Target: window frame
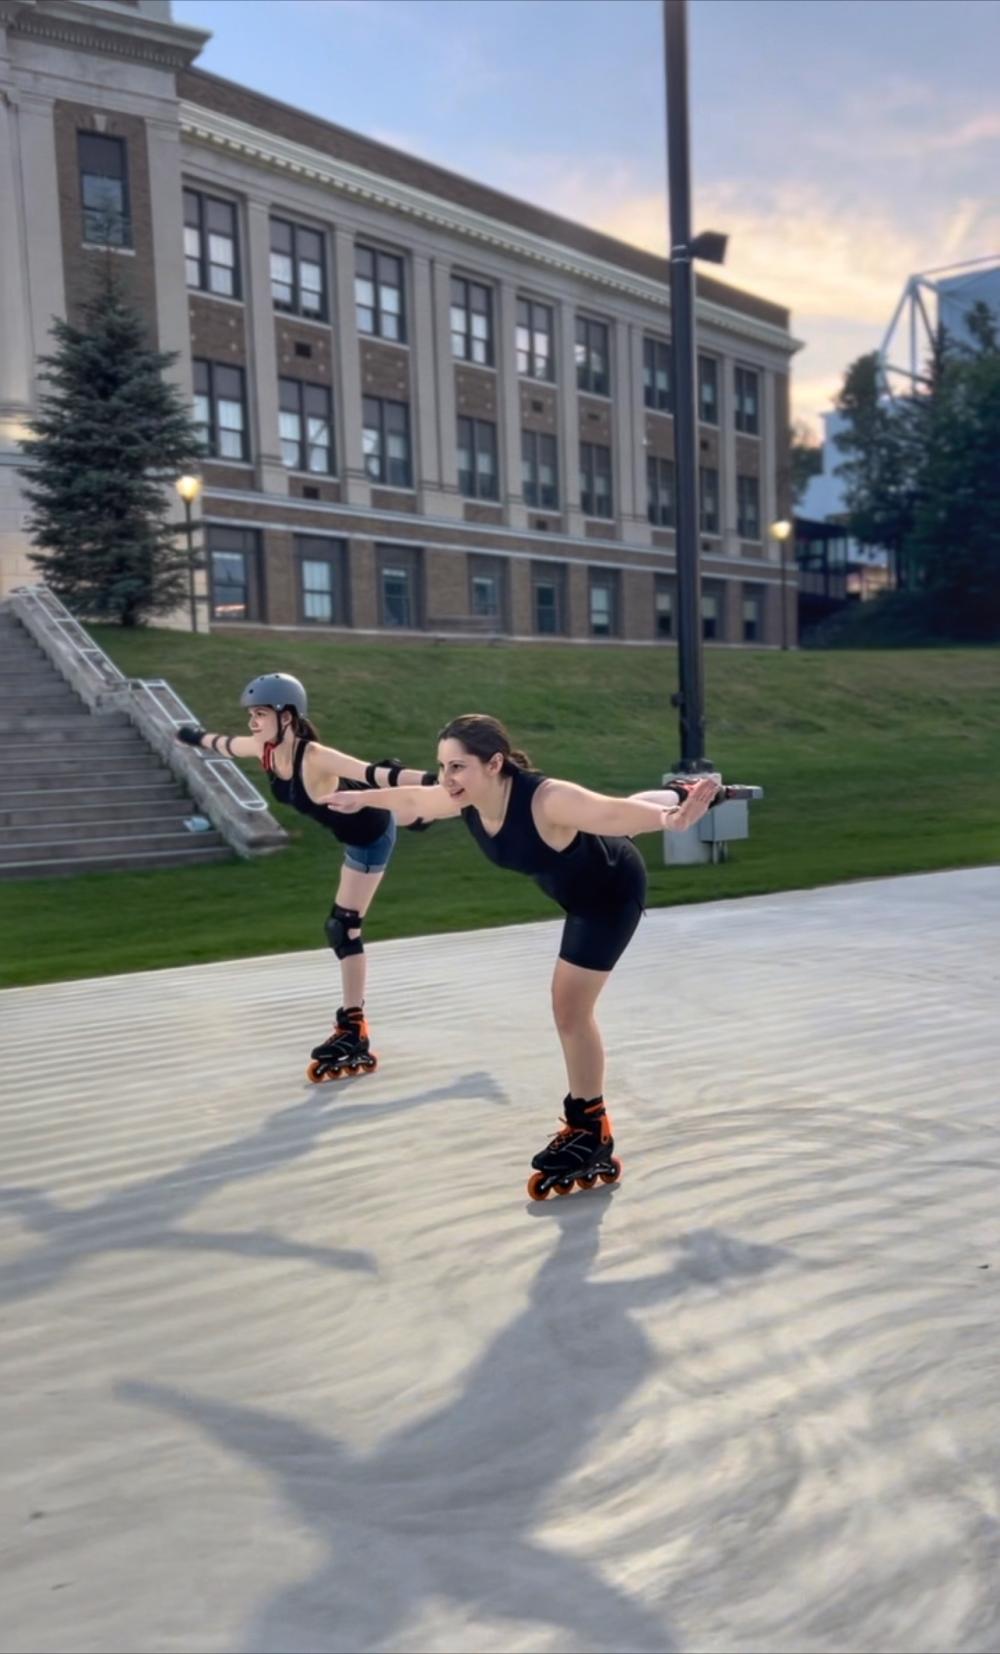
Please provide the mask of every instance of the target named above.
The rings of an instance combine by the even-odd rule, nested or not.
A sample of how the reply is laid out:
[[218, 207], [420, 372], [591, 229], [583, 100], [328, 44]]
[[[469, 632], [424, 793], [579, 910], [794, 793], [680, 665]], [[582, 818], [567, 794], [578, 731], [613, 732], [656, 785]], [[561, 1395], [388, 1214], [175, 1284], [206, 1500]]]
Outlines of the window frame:
[[[555, 383], [556, 375], [555, 350], [555, 310], [552, 304], [522, 295], [517, 295], [515, 309], [515, 363], [518, 377], [546, 384]], [[550, 370], [546, 375], [537, 371], [539, 359], [535, 352], [535, 339], [538, 332], [544, 332], [549, 344], [547, 360]], [[547, 330], [538, 330], [535, 325], [535, 311], [544, 312], [548, 320]], [[527, 329], [529, 343], [525, 349], [518, 342], [518, 335], [525, 324]], [[527, 309], [528, 317], [526, 324], [521, 321], [522, 306]], [[522, 355], [527, 358], [528, 366], [522, 369], [521, 362]]]
[[[527, 507], [532, 510], [559, 512], [559, 499], [558, 444], [555, 434], [521, 428], [521, 470], [522, 496]], [[552, 487], [553, 503], [541, 503], [541, 476], [542, 464], [541, 447], [542, 443], [551, 444], [553, 482]], [[526, 465], [530, 471], [530, 476], [526, 481], [525, 474]], [[528, 493], [529, 484], [534, 494]]]
[[[611, 398], [610, 324], [593, 317], [577, 313], [575, 320], [575, 355], [578, 391], [607, 399]], [[596, 376], [591, 364], [593, 349], [591, 335], [594, 330], [599, 330], [604, 335], [603, 356], [603, 373], [605, 389], [597, 389], [593, 381]], [[582, 347], [584, 354], [583, 360], [578, 356]]]
[[[466, 415], [456, 415], [456, 454], [458, 458], [466, 445], [471, 459], [471, 471], [457, 463], [457, 479], [459, 490], [463, 498], [497, 503], [499, 499], [499, 475], [497, 433], [496, 423]], [[492, 459], [492, 492], [486, 492], [479, 487], [480, 475], [479, 460], [480, 452], [490, 451]], [[469, 444], [462, 445], [462, 424], [469, 426]], [[487, 431], [491, 433], [483, 448], [479, 445], [482, 434]], [[466, 487], [463, 480], [467, 475], [471, 477], [471, 487]]]
[[[647, 453], [647, 519], [653, 527], [676, 530], [676, 462], [672, 458]], [[663, 468], [669, 468], [666, 489], [662, 486], [664, 482]], [[665, 507], [670, 513], [666, 518], [663, 514]], [[666, 508], [663, 502], [666, 494]]]
[[[381, 247], [365, 242], [356, 242], [354, 252], [354, 284], [355, 324], [358, 335], [364, 338], [377, 338], [388, 344], [405, 346], [408, 342], [405, 257], [399, 253], [391, 253]], [[393, 284], [382, 282], [380, 270], [383, 261], [394, 264], [398, 270], [399, 309], [395, 312], [382, 305], [382, 289], [391, 290]], [[370, 280], [373, 288], [373, 304], [361, 306], [358, 297], [357, 285], [359, 280]], [[384, 314], [398, 315], [399, 333], [394, 337], [385, 331], [383, 321]], [[358, 268], [359, 258], [363, 255], [373, 260], [373, 271], [371, 277], [361, 275]], [[358, 311], [363, 308], [372, 312], [373, 328], [362, 327]]]
[[[198, 254], [189, 253], [186, 244], [184, 249], [186, 286], [189, 291], [197, 291], [212, 297], [242, 302], [242, 276], [239, 241], [239, 220], [237, 203], [214, 195], [187, 183], [183, 184], [183, 229], [186, 237], [188, 229], [194, 230], [198, 239]], [[231, 266], [220, 265], [210, 257], [210, 237], [220, 233], [209, 228], [207, 208], [212, 206], [226, 208], [231, 215], [232, 229], [228, 238], [232, 242], [233, 260]], [[211, 285], [211, 271], [215, 268], [230, 268], [232, 273], [233, 291], [229, 294]], [[198, 282], [192, 283], [188, 277], [187, 265], [193, 258], [198, 264]], [[189, 197], [197, 203], [197, 223], [189, 223], [187, 215]]]
[[[209, 587], [208, 591], [210, 620], [221, 625], [263, 620], [260, 586], [260, 561], [261, 553], [259, 530], [219, 524], [207, 524], [206, 529], [206, 558]], [[228, 617], [219, 613], [217, 601], [217, 584], [215, 576], [215, 557], [241, 557], [243, 564], [244, 613], [237, 617]], [[228, 537], [233, 541], [242, 540], [243, 544], [217, 544]]]
[[[565, 636], [567, 632], [566, 576], [565, 565], [538, 561], [531, 564], [532, 616], [533, 635], [541, 637]], [[555, 622], [551, 630], [544, 630], [539, 623], [539, 591], [541, 587], [550, 588], [554, 594], [553, 613]]]
[[[327, 323], [329, 319], [329, 292], [326, 230], [272, 213], [269, 218], [269, 274], [272, 309], [282, 314], [294, 315], [308, 322]], [[301, 278], [301, 264], [315, 262], [320, 272], [319, 309], [304, 309], [302, 305], [303, 286]], [[272, 260], [276, 254], [280, 257], [289, 257], [291, 262], [291, 283], [291, 299], [287, 302], [277, 299], [274, 291], [275, 279]], [[319, 260], [304, 259], [299, 249], [300, 235], [316, 236], [319, 242]], [[289, 231], [290, 252], [274, 247], [274, 230], [278, 225]]]
[[[699, 465], [699, 480], [698, 504], [699, 514], [699, 534], [718, 536], [720, 532], [719, 524], [720, 502], [720, 476], [718, 466], [703, 466]], [[707, 519], [706, 498], [710, 491], [708, 481], [709, 476], [714, 478], [713, 489], [714, 526], [710, 526]]]
[[[579, 444], [579, 460], [581, 509], [584, 516], [595, 520], [614, 521], [614, 505], [611, 449], [609, 445], [581, 440]], [[607, 511], [598, 509], [600, 502], [597, 490], [597, 482], [603, 475], [607, 478]], [[606, 455], [606, 471], [602, 472], [598, 467], [598, 455]]]
[[[467, 557], [469, 614], [473, 617], [492, 619], [495, 623], [495, 631], [507, 632], [508, 591], [507, 563], [503, 560], [470, 551]], [[475, 582], [489, 579], [494, 582], [496, 593], [496, 608], [489, 611], [481, 611], [476, 608], [475, 597]]]
[[[588, 571], [588, 635], [592, 637], [602, 637], [615, 638], [621, 636], [621, 580], [620, 571], [616, 570], [590, 567]], [[608, 630], [604, 632], [596, 629], [594, 614], [594, 595], [596, 591], [605, 587], [610, 595], [608, 614], [609, 618]]]
[[[674, 410], [672, 346], [670, 342], [662, 340], [653, 335], [643, 334], [643, 404], [648, 410], [673, 416]], [[661, 352], [666, 362], [666, 381], [665, 400], [661, 403], [658, 399], [656, 377], [660, 364]]]
[[[82, 221], [82, 241], [85, 246], [98, 247], [114, 247], [134, 251], [134, 237], [132, 220], [127, 138], [116, 134], [102, 133], [89, 129], [77, 128], [77, 178]], [[85, 182], [86, 178], [112, 180], [121, 186], [121, 208], [113, 213], [104, 208], [89, 206], [86, 200]], [[85, 167], [83, 152], [86, 143], [100, 146], [113, 146], [120, 162], [120, 173], [94, 171]], [[94, 235], [87, 216], [104, 212], [110, 229], [111, 218], [117, 218], [121, 237]]]
[[[476, 278], [452, 273], [450, 280], [450, 306], [449, 310], [453, 359], [466, 362], [472, 366], [492, 369], [495, 365], [494, 290], [489, 284]], [[473, 353], [477, 341], [472, 325], [474, 315], [486, 315], [485, 356], [481, 361]], [[485, 310], [475, 310], [472, 305], [473, 290], [485, 296]], [[455, 322], [456, 310], [464, 315], [464, 326], [456, 329]], [[456, 288], [464, 289], [464, 298], [456, 299]], [[463, 341], [463, 349], [456, 349], [456, 337]]]
[[[699, 423], [717, 429], [720, 424], [719, 358], [699, 352], [697, 356], [698, 417]], [[709, 400], [713, 417], [707, 417], [705, 411], [706, 404], [705, 389], [711, 382], [712, 394]]]
[[[761, 387], [761, 379], [760, 370], [736, 363], [734, 370], [734, 424], [737, 433], [760, 438]], [[754, 385], [752, 413], [744, 413], [744, 403], [746, 399], [746, 392], [741, 381], [750, 380]]]
[[[654, 573], [653, 611], [653, 626], [654, 638], [666, 641], [674, 641], [676, 637], [676, 599], [677, 595], [676, 580], [665, 574]], [[662, 612], [668, 612], [670, 625], [665, 631], [660, 625], [660, 618]], [[669, 598], [668, 611], [660, 611], [659, 600], [662, 595]]]
[[[409, 404], [392, 399], [365, 395], [362, 399], [362, 457], [365, 473], [369, 481], [376, 486], [410, 492], [413, 488], [413, 455], [409, 413]], [[406, 482], [389, 481], [390, 458], [387, 439], [389, 435], [400, 435], [399, 431], [389, 431], [387, 413], [389, 409], [402, 410], [404, 430], [406, 441]], [[378, 451], [380, 467], [378, 476], [374, 475], [367, 464], [369, 456], [364, 449], [365, 433], [377, 428], [379, 442]], [[369, 423], [368, 411], [370, 405], [378, 408], [378, 427]]]
[[[302, 380], [286, 375], [280, 375], [278, 383], [279, 439], [283, 467], [291, 471], [311, 476], [332, 477], [337, 476], [332, 392], [329, 386], [315, 382]], [[309, 464], [313, 445], [309, 433], [309, 419], [317, 417], [325, 417], [328, 439], [326, 445], [328, 460], [326, 469], [318, 469]], [[284, 414], [294, 414], [298, 421], [298, 434], [297, 438], [287, 437], [280, 426]], [[284, 452], [285, 443], [294, 441], [298, 444], [297, 464], [289, 465]], [[323, 398], [324, 410], [320, 416], [308, 408], [309, 393]], [[286, 394], [292, 399], [293, 391], [296, 405], [292, 407], [283, 404]]]
[[[744, 586], [742, 598], [741, 628], [743, 642], [757, 642], [762, 641], [764, 613], [764, 593], [758, 589], [753, 589], [749, 591]], [[753, 625], [755, 629], [752, 635], [748, 632], [749, 617], [746, 610], [751, 603], [754, 607]]]
[[[406, 630], [420, 630], [423, 626], [422, 560], [419, 549], [411, 546], [400, 547], [376, 543], [377, 601], [380, 628], [391, 631]], [[406, 623], [389, 622], [385, 598], [385, 577], [387, 573], [400, 573], [406, 576], [409, 617]]]
[[[761, 543], [760, 480], [758, 476], [747, 473], [738, 473], [736, 479], [737, 501], [737, 534], [740, 539], [754, 543]], [[753, 484], [752, 517], [748, 520], [746, 513], [747, 506], [746, 497], [746, 484]]]
[[[196, 425], [207, 432], [204, 438], [209, 460], [225, 464], [248, 464], [251, 459], [247, 396], [246, 371], [242, 364], [221, 363], [205, 358], [192, 358], [192, 373], [195, 403], [201, 397], [206, 397], [208, 405], [208, 421], [195, 420]], [[217, 386], [218, 375], [231, 372], [239, 376], [241, 419], [240, 428], [241, 452], [239, 457], [221, 452], [220, 432], [236, 429], [231, 426], [222, 426], [219, 415], [221, 402], [233, 403], [235, 398], [220, 395]], [[199, 390], [199, 369], [206, 370], [207, 390]]]
[[[347, 547], [344, 538], [307, 533], [295, 533], [293, 540], [293, 551], [297, 573], [297, 589], [300, 621], [307, 626], [350, 626], [349, 609], [349, 584], [347, 568]], [[308, 594], [305, 583], [305, 568], [307, 564], [327, 566], [331, 571], [330, 593], [331, 597], [331, 619], [324, 619], [307, 613]]]

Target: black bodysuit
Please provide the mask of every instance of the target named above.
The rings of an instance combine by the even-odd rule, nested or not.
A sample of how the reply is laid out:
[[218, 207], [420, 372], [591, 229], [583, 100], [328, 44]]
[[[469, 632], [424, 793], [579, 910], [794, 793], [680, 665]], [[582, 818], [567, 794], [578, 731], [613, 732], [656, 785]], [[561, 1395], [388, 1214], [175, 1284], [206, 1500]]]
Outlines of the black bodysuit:
[[[301, 775], [302, 763], [309, 741], [299, 740], [294, 751], [292, 776], [288, 781], [269, 769], [268, 776], [272, 795], [279, 802], [290, 806], [303, 815], [309, 816], [332, 833], [342, 844], [360, 847], [371, 845], [388, 830], [391, 820], [390, 812], [375, 808], [365, 808], [354, 814], [344, 814], [311, 800]], [[339, 778], [338, 787], [341, 791], [368, 790], [365, 783]]]
[[479, 812], [471, 806], [461, 810], [463, 821], [486, 856], [497, 865], [530, 875], [567, 913], [559, 956], [585, 969], [611, 971], [633, 935], [643, 911], [646, 891], [646, 869], [641, 855], [629, 838], [579, 832], [565, 851], [555, 851], [540, 837], [531, 812], [535, 789], [547, 778], [537, 772], [513, 771], [507, 809], [499, 832], [492, 836], [484, 830]]

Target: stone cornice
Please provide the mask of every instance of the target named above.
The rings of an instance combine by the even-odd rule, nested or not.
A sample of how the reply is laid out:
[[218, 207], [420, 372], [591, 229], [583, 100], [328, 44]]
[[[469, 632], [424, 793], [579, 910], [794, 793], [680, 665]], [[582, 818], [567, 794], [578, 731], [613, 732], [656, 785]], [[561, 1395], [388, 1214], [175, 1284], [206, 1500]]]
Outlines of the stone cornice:
[[208, 32], [179, 25], [160, 23], [139, 13], [122, 13], [96, 5], [83, 8], [77, 0], [20, 0], [12, 7], [7, 8], [13, 11], [9, 24], [10, 36], [34, 39], [78, 50], [114, 56], [174, 71], [189, 67], [211, 36]]
[[[393, 180], [389, 180], [350, 163], [193, 103], [180, 103], [181, 132], [186, 140], [232, 154], [252, 163], [327, 188], [341, 195], [403, 216], [492, 249], [633, 300], [669, 310], [669, 287], [607, 262], [564, 247], [555, 242]], [[697, 316], [705, 325], [752, 340], [790, 357], [802, 345], [784, 329], [703, 298], [697, 299]]]

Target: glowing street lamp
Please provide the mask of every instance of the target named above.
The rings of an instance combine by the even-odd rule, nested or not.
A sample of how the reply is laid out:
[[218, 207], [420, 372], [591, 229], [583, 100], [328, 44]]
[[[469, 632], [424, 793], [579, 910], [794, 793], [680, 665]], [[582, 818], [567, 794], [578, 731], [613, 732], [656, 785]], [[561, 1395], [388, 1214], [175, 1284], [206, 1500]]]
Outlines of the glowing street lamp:
[[194, 577], [194, 553], [192, 507], [201, 494], [203, 487], [203, 479], [197, 475], [187, 474], [178, 478], [175, 483], [176, 491], [184, 503], [188, 554], [189, 582], [189, 597], [192, 632], [198, 633], [198, 624]]

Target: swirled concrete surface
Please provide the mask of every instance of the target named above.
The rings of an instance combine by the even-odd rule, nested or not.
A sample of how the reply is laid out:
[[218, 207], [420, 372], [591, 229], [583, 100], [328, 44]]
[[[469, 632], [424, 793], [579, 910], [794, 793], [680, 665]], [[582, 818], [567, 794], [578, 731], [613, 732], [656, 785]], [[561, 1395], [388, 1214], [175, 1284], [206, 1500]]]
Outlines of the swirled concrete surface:
[[547, 998], [559, 927], [549, 924], [372, 946], [369, 1002], [381, 1070], [353, 1086], [307, 1087], [303, 1067], [335, 1004], [334, 962], [322, 951], [10, 992], [1, 997], [4, 1102], [0, 1114], [0, 1647], [5, 1651], [503, 1651], [998, 1650], [1000, 1641], [1000, 874], [985, 869], [650, 913], [603, 999], [609, 1098], [626, 1173], [620, 1187], [530, 1206], [523, 1192], [530, 1156], [554, 1129], [564, 1088]]

